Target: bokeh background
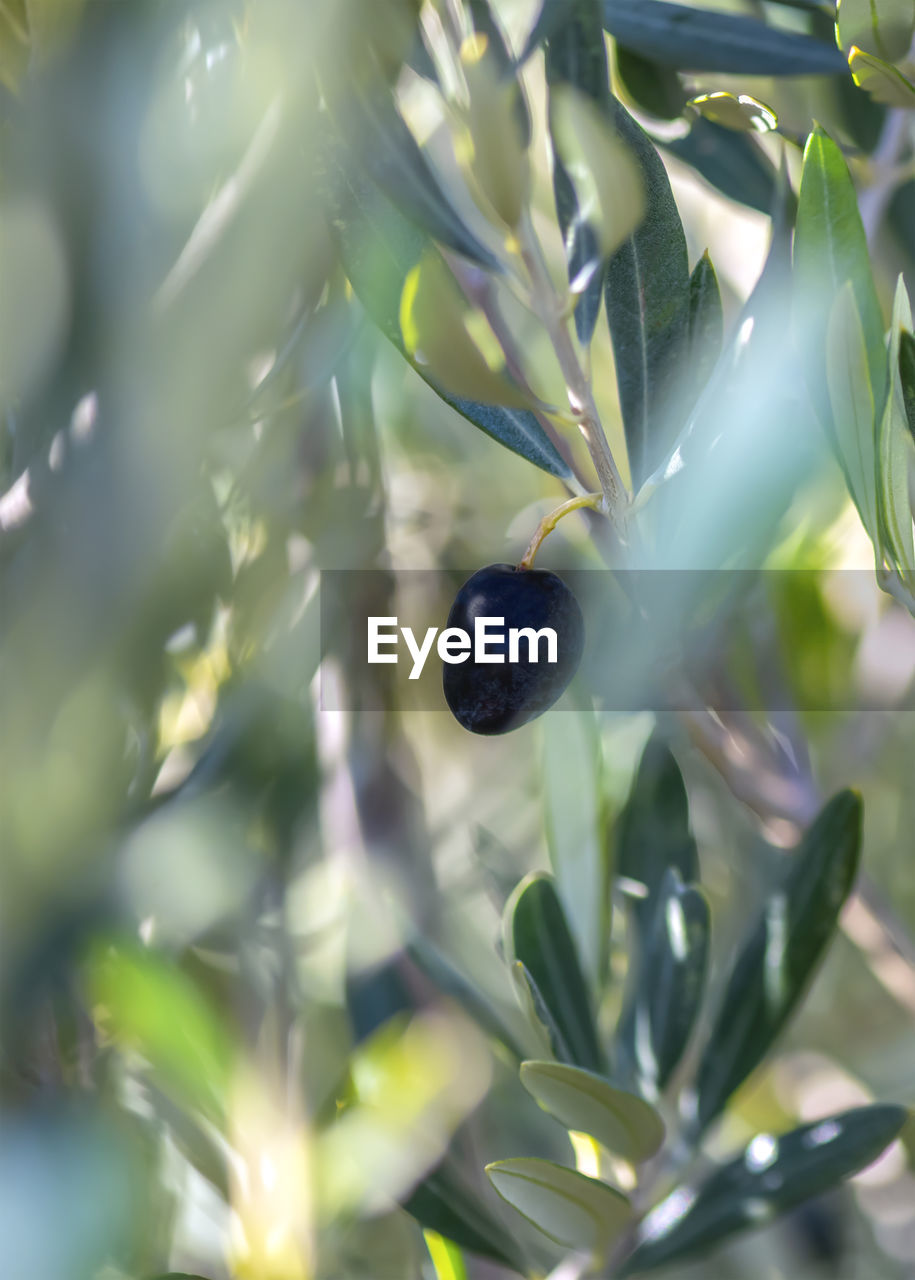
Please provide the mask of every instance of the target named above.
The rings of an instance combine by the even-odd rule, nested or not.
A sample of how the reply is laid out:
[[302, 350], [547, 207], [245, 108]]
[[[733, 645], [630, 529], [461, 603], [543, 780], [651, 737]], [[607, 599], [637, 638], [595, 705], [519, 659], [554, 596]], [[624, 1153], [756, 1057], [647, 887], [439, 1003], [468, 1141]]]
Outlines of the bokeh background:
[[[876, 588], [869, 543], [818, 432], [761, 413], [711, 542], [725, 546], [760, 487], [753, 566], [785, 569], [756, 632], [716, 634], [711, 665], [721, 679], [772, 653], [780, 716], [735, 713], [712, 744], [682, 714], [559, 709], [504, 739], [473, 739], [442, 709], [411, 708], [379, 669], [322, 711], [319, 685], [347, 677], [339, 652], [320, 644], [321, 569], [372, 569], [379, 613], [396, 612], [395, 570], [432, 569], [453, 577], [521, 554], [539, 518], [565, 496], [557, 481], [504, 449], [445, 405], [371, 325], [344, 278], [321, 196], [322, 84], [357, 58], [374, 22], [395, 33], [402, 14], [394, 0], [5, 0], [0, 7], [0, 1004], [0, 1272], [15, 1280], [129, 1280], [178, 1269], [215, 1280], [433, 1276], [420, 1231], [394, 1204], [441, 1155], [454, 1132], [468, 1168], [524, 1150], [571, 1159], [565, 1133], [534, 1106], [508, 1064], [464, 1014], [417, 985], [418, 1020], [360, 1048], [359, 981], [418, 928], [525, 1034], [498, 948], [500, 910], [525, 872], [553, 865], [571, 917], [585, 920], [642, 747], [658, 725], [684, 771], [714, 921], [714, 979], [820, 795], [854, 784], [865, 796], [865, 879], [801, 1015], [729, 1111], [720, 1147], [870, 1098], [915, 1103], [915, 884], [911, 874], [914, 633], [912, 619]], [[900, 1144], [850, 1186], [676, 1274], [691, 1277], [915, 1277], [914, 1149]], [[692, 87], [752, 93], [778, 112], [780, 130], [754, 144], [797, 183], [802, 141], [816, 118], [846, 147], [865, 195], [878, 181], [879, 110], [846, 79], [706, 76]], [[766, 261], [770, 216], [725, 196], [669, 150], [664, 153], [694, 262], [709, 248], [732, 328]], [[866, 226], [884, 304], [898, 271], [915, 272], [911, 182], [904, 174]], [[452, 190], [460, 187], [446, 115], [433, 87], [406, 64], [396, 80], [403, 113]], [[564, 274], [545, 143], [542, 58], [532, 58], [523, 77], [534, 120], [534, 215], [557, 280]], [[609, 337], [602, 319], [592, 348], [593, 379], [612, 448], [626, 472]], [[551, 536], [540, 563], [572, 570], [601, 564], [590, 524], [576, 515]], [[563, 394], [544, 333], [521, 309], [511, 313], [518, 343], [557, 402]], [[706, 0], [706, 6], [750, 13], [778, 8], [779, 23], [831, 37], [831, 18], [814, 10]], [[499, 0], [496, 13], [517, 50], [535, 15], [527, 0]], [[682, 514], [702, 530], [720, 475], [684, 490]], [[618, 910], [611, 964], [626, 972], [626, 934]], [[467, 1258], [470, 1275], [496, 1277], [497, 1267]], [[702, 534], [692, 551], [705, 568], [711, 543]], [[653, 129], [674, 139], [683, 126], [654, 119]], [[620, 998], [610, 995], [600, 1019], [610, 1028]], [[342, 608], [337, 644], [352, 644]]]

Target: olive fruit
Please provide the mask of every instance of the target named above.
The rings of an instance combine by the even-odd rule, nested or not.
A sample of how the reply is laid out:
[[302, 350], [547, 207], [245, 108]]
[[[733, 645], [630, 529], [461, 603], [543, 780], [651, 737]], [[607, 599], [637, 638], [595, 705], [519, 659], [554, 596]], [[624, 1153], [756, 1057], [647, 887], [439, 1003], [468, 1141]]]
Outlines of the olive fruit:
[[[485, 653], [502, 660], [477, 662], [478, 650], [475, 644], [463, 661], [444, 664], [443, 685], [446, 702], [460, 724], [474, 733], [489, 735], [504, 733], [525, 724], [554, 704], [572, 679], [580, 661], [584, 643], [584, 621], [576, 598], [563, 581], [550, 571], [496, 564], [482, 568], [472, 575], [457, 594], [448, 617], [447, 628], [459, 628], [475, 641], [477, 619], [504, 619], [503, 625], [487, 624]], [[511, 645], [512, 629], [538, 631], [548, 628], [556, 633], [556, 662], [550, 662], [546, 637], [516, 636], [514, 651]]]

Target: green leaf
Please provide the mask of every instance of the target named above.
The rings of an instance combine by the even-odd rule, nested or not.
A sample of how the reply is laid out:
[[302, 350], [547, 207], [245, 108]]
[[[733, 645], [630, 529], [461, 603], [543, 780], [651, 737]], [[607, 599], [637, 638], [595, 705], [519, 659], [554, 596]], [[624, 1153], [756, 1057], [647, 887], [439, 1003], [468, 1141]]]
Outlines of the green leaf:
[[0, 83], [12, 93], [18, 93], [22, 83], [32, 67], [42, 67], [50, 55], [60, 53], [69, 43], [77, 32], [86, 0], [5, 0], [0, 5]]
[[721, 353], [723, 340], [723, 313], [719, 285], [714, 267], [706, 249], [690, 276], [688, 333], [689, 345], [688, 373], [691, 386], [690, 403], [694, 402], [708, 381]]
[[462, 1254], [458, 1246], [436, 1232], [426, 1229], [423, 1234], [436, 1276], [436, 1280], [467, 1280], [467, 1273]]
[[516, 89], [516, 108], [519, 130], [523, 144], [526, 148], [531, 143], [532, 129], [530, 114], [523, 90], [515, 74], [515, 64], [504, 35], [488, 0], [469, 0], [469, 10], [475, 31], [487, 38], [490, 50], [502, 74], [513, 81]]
[[851, 280], [863, 331], [874, 404], [882, 405], [886, 383], [884, 325], [873, 280], [867, 244], [857, 204], [856, 193], [844, 158], [835, 143], [818, 126], [808, 139], [805, 149], [795, 232], [793, 262], [795, 289], [792, 307], [794, 331], [805, 360], [814, 404], [823, 423], [835, 436], [827, 389], [825, 358], [829, 320], [836, 297], [846, 282]]
[[602, 1258], [631, 1220], [631, 1210], [627, 1198], [606, 1184], [551, 1161], [534, 1158], [515, 1158], [486, 1165], [486, 1172], [498, 1194], [539, 1230], [555, 1242], [569, 1249], [581, 1249]]
[[601, 759], [600, 728], [593, 708], [565, 712], [551, 719], [543, 738], [542, 789], [545, 812], [545, 834], [552, 870], [580, 951], [584, 971], [593, 983], [599, 981], [603, 906], [606, 888], [600, 836], [598, 826], [601, 807]]
[[457, 154], [471, 191], [480, 208], [494, 225], [517, 229], [523, 212], [528, 206], [530, 190], [530, 164], [518, 111], [518, 81], [509, 82], [485, 35], [477, 33], [463, 42], [460, 51], [460, 65], [467, 96], [462, 128], [456, 143]]
[[733, 966], [698, 1072], [693, 1132], [700, 1134], [719, 1113], [731, 1095], [763, 1059], [805, 993], [836, 926], [838, 915], [854, 883], [859, 861], [861, 832], [861, 800], [856, 794], [843, 790], [827, 803], [801, 841], [782, 883], [769, 895], [762, 912]]
[[526, 1055], [487, 997], [468, 979], [426, 938], [417, 935], [405, 948], [407, 955], [440, 992], [455, 1000], [483, 1030], [504, 1045], [510, 1054], [519, 1060]]
[[646, 944], [636, 1001], [636, 1025], [635, 1049], [641, 1076], [657, 1092], [665, 1087], [685, 1051], [701, 1005], [707, 972], [710, 924], [708, 903], [698, 887], [684, 885], [676, 869], [670, 867], [660, 888], [652, 927]]
[[663, 0], [640, 0], [637, 5], [628, 0], [603, 0], [604, 26], [614, 38], [643, 56], [670, 67], [697, 72], [717, 72], [780, 76], [840, 74], [847, 69], [839, 49], [808, 36], [771, 27], [755, 19], [740, 15], [688, 7]]
[[687, 333], [689, 298], [689, 271], [685, 235], [664, 165], [651, 141], [617, 100], [610, 95], [607, 107], [609, 117], [624, 143], [631, 147], [640, 165], [645, 186], [647, 214], [635, 232], [614, 254], [606, 269], [605, 302], [615, 358], [617, 379], [631, 475], [637, 488], [669, 450], [679, 424], [670, 401]]
[[668, 869], [675, 867], [684, 883], [698, 880], [699, 869], [696, 845], [689, 828], [689, 804], [682, 776], [673, 754], [660, 737], [654, 735], [646, 744], [628, 799], [618, 821], [616, 866], [617, 874], [644, 888], [643, 896], [632, 898], [635, 913], [644, 926], [648, 925], [653, 912], [653, 901], [659, 892]]
[[880, 423], [878, 438], [880, 513], [890, 556], [903, 576], [915, 575], [915, 543], [913, 539], [913, 522], [909, 494], [909, 477], [915, 448], [909, 428], [905, 399], [899, 368], [900, 335], [903, 329], [911, 331], [912, 319], [910, 306], [902, 275], [897, 284], [887, 357], [887, 375], [888, 391]]
[[[588, 284], [604, 261], [642, 222], [645, 212], [644, 192], [640, 170], [633, 155], [620, 141], [602, 113], [587, 97], [568, 85], [556, 85], [551, 92], [551, 130], [555, 151], [572, 181], [577, 201], [576, 219], [592, 226], [600, 257], [592, 264], [588, 263], [585, 275]], [[572, 290], [579, 293], [583, 287], [573, 276]]]
[[540, 46], [547, 43], [568, 24], [579, 0], [543, 0], [539, 12], [524, 44], [522, 51], [517, 60], [517, 66], [521, 67]]
[[471, 332], [472, 308], [439, 252], [431, 247], [406, 275], [398, 310], [403, 350], [432, 382], [454, 396], [465, 396], [477, 401], [514, 409], [532, 407], [532, 398], [506, 371], [504, 354], [481, 312], [475, 318], [482, 321], [477, 332]]
[[842, 288], [835, 302], [827, 333], [827, 379], [832, 413], [836, 451], [851, 495], [857, 507], [866, 530], [876, 548], [880, 542], [877, 515], [876, 423], [874, 402], [867, 362], [867, 349], [852, 285], [849, 280]]
[[915, 108], [915, 84], [895, 67], [872, 54], [855, 47], [849, 55], [849, 66], [856, 84], [870, 94], [875, 101], [888, 106], [909, 109]]
[[504, 269], [498, 259], [466, 226], [443, 189], [418, 144], [397, 110], [393, 95], [385, 83], [366, 84], [357, 77], [349, 77], [344, 92], [330, 92], [328, 99], [334, 123], [346, 145], [353, 150], [359, 168], [372, 179], [403, 215], [434, 239], [491, 271], [500, 273]]
[[[538, 22], [563, 10], [564, 22], [548, 33], [545, 64], [549, 96], [549, 116], [552, 132], [556, 91], [559, 86], [572, 85], [601, 108], [609, 97], [608, 67], [598, 0], [573, 0], [563, 6], [545, 3]], [[575, 312], [576, 330], [580, 343], [590, 343], [599, 314], [604, 274], [604, 259], [600, 244], [600, 229], [581, 207], [579, 193], [565, 164], [562, 152], [553, 136], [553, 183], [557, 214], [566, 250], [568, 276], [573, 292], [580, 295]]]
[[618, 819], [616, 831], [616, 871], [619, 886], [625, 890], [632, 919], [631, 960], [624, 1002], [614, 1038], [614, 1063], [617, 1071], [634, 1083], [650, 1082], [655, 1074], [645, 1062], [645, 1046], [640, 1044], [645, 992], [653, 980], [649, 968], [650, 942], [665, 880], [672, 868], [683, 882], [694, 882], [700, 875], [695, 841], [690, 832], [688, 799], [680, 770], [671, 751], [659, 736], [654, 735], [646, 745], [626, 803]]
[[915, 441], [915, 336], [903, 329], [900, 333], [899, 357], [898, 368], [907, 422], [910, 433]]
[[677, 138], [656, 140], [660, 146], [694, 169], [709, 183], [727, 197], [771, 216], [777, 200], [777, 174], [770, 161], [751, 136], [735, 132], [704, 118], [698, 118], [687, 135]]
[[531, 411], [480, 403], [450, 394], [426, 379], [440, 397], [466, 419], [504, 446], [547, 472], [564, 480], [572, 480], [572, 472]]
[[532, 873], [519, 884], [506, 905], [504, 924], [505, 947], [510, 963], [521, 961], [530, 974], [577, 1065], [600, 1072], [605, 1065], [592, 1014], [589, 994], [582, 972], [577, 950], [552, 879], [543, 873]]
[[895, 62], [905, 57], [909, 50], [915, 29], [915, 4], [910, 0], [839, 0], [836, 23], [836, 33], [838, 44], [848, 55], [854, 46], [887, 62]]
[[832, 5], [831, 0], [773, 0], [774, 3], [778, 3], [784, 6], [806, 11], [824, 14], [831, 16], [832, 12]]
[[521, 1007], [533, 1027], [544, 1036], [554, 1057], [560, 1061], [574, 1064], [574, 1057], [566, 1041], [531, 974], [521, 961], [515, 961], [511, 968], [512, 977]]
[[164, 956], [131, 942], [96, 942], [86, 961], [86, 980], [95, 1022], [104, 1035], [124, 1050], [140, 1055], [148, 1063], [154, 1082], [183, 1104], [196, 1109], [218, 1124], [224, 1117], [228, 1093], [236, 1064], [236, 1050], [229, 1030], [188, 976]]
[[840, 1182], [871, 1164], [898, 1135], [909, 1114], [903, 1107], [873, 1104], [810, 1123], [780, 1137], [767, 1134], [756, 1135], [741, 1156], [716, 1171], [693, 1200], [680, 1189], [648, 1216], [643, 1227], [644, 1239], [626, 1265], [623, 1275], [632, 1275], [703, 1253], [733, 1233], [767, 1224], [778, 1215], [837, 1186]]
[[180, 1102], [174, 1100], [166, 1093], [151, 1082], [147, 1082], [145, 1092], [157, 1122], [187, 1162], [201, 1175], [210, 1182], [222, 1198], [228, 1202], [231, 1196], [231, 1178], [227, 1161], [227, 1154], [220, 1132], [201, 1115], [191, 1111]]
[[686, 103], [687, 96], [676, 72], [637, 53], [623, 45], [616, 43], [614, 47], [616, 74], [626, 93], [636, 107], [660, 119], [667, 120], [677, 119], [682, 113]]
[[640, 1164], [655, 1155], [663, 1143], [665, 1134], [663, 1122], [653, 1107], [636, 1095], [614, 1088], [603, 1077], [576, 1067], [559, 1063], [528, 1061], [521, 1064], [520, 1075], [522, 1084], [543, 1108], [571, 1130], [583, 1132], [600, 1142], [610, 1152], [633, 1164]]
[[[367, 177], [342, 146], [326, 148], [324, 153], [323, 194], [338, 245], [344, 269], [353, 289], [369, 316], [399, 351], [406, 356], [399, 320], [402, 291], [408, 274], [432, 247], [430, 241], [407, 220], [371, 179]], [[531, 411], [484, 404], [454, 395], [439, 387], [420, 366], [412, 365], [446, 403], [501, 444], [559, 478], [570, 479], [571, 470]]]
[[699, 95], [690, 99], [688, 104], [691, 109], [712, 122], [737, 132], [769, 132], [777, 128], [778, 120], [774, 111], [763, 103], [749, 95], [731, 93], [724, 90]]
[[[683, 563], [710, 564], [709, 555], [729, 559], [740, 546], [741, 533], [760, 538], [747, 514], [757, 512], [756, 520], [771, 526], [775, 512], [772, 504], [783, 501], [787, 490], [768, 468], [767, 455], [793, 459], [784, 476], [798, 475], [798, 463], [804, 464], [801, 449], [790, 447], [799, 433], [797, 422], [807, 423], [806, 407], [790, 386], [775, 392], [770, 385], [773, 354], [794, 364], [796, 354], [789, 349], [784, 320], [784, 300], [789, 272], [791, 236], [791, 208], [785, 171], [778, 174], [770, 248], [761, 274], [736, 320], [721, 355], [695, 405], [690, 410], [669, 454], [641, 488], [640, 503], [657, 492], [658, 525], [669, 547], [676, 543]], [[703, 503], [708, 492], [718, 492], [725, 477], [725, 507], [716, 506], [701, 540], [686, 550], [696, 531], [696, 503]], [[791, 433], [782, 425], [777, 453], [772, 455], [772, 427], [791, 416]], [[760, 489], [760, 474], [770, 475], [769, 484]], [[758, 457], [753, 463], [748, 460], [747, 444]], [[764, 418], [770, 426], [753, 425], [754, 418]], [[732, 488], [737, 477], [744, 477], [736, 489]], [[665, 482], [679, 475], [674, 486]], [[769, 452], [764, 456], [763, 435]]]
[[448, 1158], [420, 1182], [403, 1204], [404, 1209], [425, 1228], [432, 1230], [464, 1249], [521, 1273], [526, 1273], [525, 1260], [516, 1241], [487, 1206], [478, 1192], [471, 1187], [459, 1173], [452, 1158]]

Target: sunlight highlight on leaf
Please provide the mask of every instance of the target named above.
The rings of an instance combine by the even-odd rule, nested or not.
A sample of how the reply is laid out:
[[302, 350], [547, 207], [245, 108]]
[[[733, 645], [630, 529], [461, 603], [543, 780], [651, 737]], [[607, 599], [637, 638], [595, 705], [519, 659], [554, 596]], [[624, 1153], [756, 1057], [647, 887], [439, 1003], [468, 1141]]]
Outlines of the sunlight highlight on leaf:
[[[645, 193], [640, 168], [635, 158], [606, 118], [587, 96], [567, 85], [556, 85], [551, 92], [551, 118], [553, 138], [564, 165], [576, 189], [581, 219], [593, 227], [603, 255], [608, 256], [637, 229], [645, 215]], [[573, 292], [580, 291], [588, 284], [587, 280], [572, 284]]]
[[597, 1258], [603, 1257], [614, 1240], [625, 1228], [630, 1219], [631, 1211], [627, 1198], [606, 1184], [551, 1161], [535, 1158], [519, 1158], [499, 1161], [486, 1166], [486, 1172], [497, 1192], [535, 1227], [557, 1243], [569, 1248], [588, 1250]]

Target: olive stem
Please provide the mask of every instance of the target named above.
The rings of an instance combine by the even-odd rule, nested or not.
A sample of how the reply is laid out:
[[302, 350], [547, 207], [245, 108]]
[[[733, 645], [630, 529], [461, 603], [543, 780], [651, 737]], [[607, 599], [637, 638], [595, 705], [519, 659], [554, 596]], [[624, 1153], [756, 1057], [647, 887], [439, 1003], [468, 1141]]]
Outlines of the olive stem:
[[888, 567], [884, 565], [877, 568], [877, 581], [880, 588], [894, 599], [915, 618], [915, 596], [906, 585], [895, 567]]
[[519, 569], [531, 569], [540, 547], [547, 536], [553, 531], [560, 520], [569, 513], [585, 508], [600, 510], [605, 496], [599, 491], [569, 499], [547, 515], [541, 520], [525, 553], [518, 565]]
[[518, 240], [521, 257], [531, 280], [533, 306], [551, 341], [565, 381], [571, 411], [589, 451], [601, 485], [604, 510], [619, 528], [625, 527], [628, 495], [608, 444], [594, 400], [590, 382], [576, 354], [568, 329], [568, 319], [563, 317], [563, 308], [554, 288], [545, 263], [542, 249], [531, 220], [530, 211], [525, 209], [518, 230]]

